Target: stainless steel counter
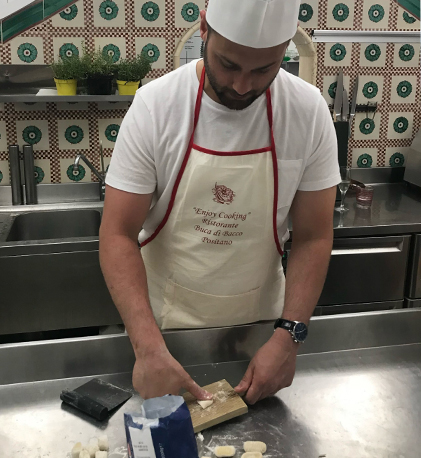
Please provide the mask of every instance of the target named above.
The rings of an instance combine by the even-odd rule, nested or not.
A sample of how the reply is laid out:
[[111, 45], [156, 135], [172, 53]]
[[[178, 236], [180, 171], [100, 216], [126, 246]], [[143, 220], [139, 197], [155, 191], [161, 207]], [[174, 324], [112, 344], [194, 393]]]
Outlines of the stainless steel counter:
[[[203, 442], [198, 438], [201, 456], [210, 454], [206, 447], [228, 444], [237, 446], [236, 458], [241, 456], [240, 447], [244, 440], [263, 440], [269, 445], [266, 457], [315, 458], [322, 456], [329, 458], [419, 458], [421, 446], [419, 428], [421, 417], [421, 309], [324, 318], [312, 318], [310, 341], [301, 348], [307, 352], [298, 356], [296, 377], [292, 386], [251, 408], [248, 414], [205, 431]], [[100, 423], [60, 403], [59, 396], [62, 389], [74, 388], [88, 380], [101, 368], [103, 379], [132, 391], [130, 368], [132, 356], [127, 336], [112, 337], [0, 346], [0, 458], [67, 457], [74, 443], [80, 441], [85, 442], [104, 431], [110, 438], [110, 458], [126, 457], [123, 412], [137, 411], [143, 400], [136, 394], [106, 422]], [[182, 354], [187, 371], [202, 385], [224, 378], [234, 385], [241, 379], [247, 366], [247, 361], [271, 332], [269, 324], [197, 331], [181, 331], [165, 334], [171, 352]], [[196, 364], [198, 352], [194, 344], [201, 341], [203, 364]], [[28, 382], [39, 370], [44, 371], [42, 381]], [[4, 384], [16, 374], [22, 383]], [[112, 373], [118, 367], [121, 373]]]
[[407, 234], [421, 231], [421, 193], [411, 189], [404, 183], [394, 183], [392, 184], [374, 184], [374, 195], [371, 209], [362, 209], [357, 207], [355, 194], [349, 192], [345, 200], [345, 204], [350, 210], [344, 214], [334, 213], [334, 233], [335, 237], [340, 237], [361, 236]]

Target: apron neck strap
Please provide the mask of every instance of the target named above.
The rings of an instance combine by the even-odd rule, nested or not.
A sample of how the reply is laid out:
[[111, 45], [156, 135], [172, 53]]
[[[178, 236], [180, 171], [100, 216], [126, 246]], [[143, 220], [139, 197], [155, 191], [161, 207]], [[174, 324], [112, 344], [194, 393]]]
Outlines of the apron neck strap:
[[195, 131], [198, 122], [201, 105], [202, 97], [204, 88], [206, 72], [205, 71], [205, 67], [203, 67], [200, 82], [196, 101], [194, 117], [194, 129]]
[[[198, 122], [202, 99], [205, 81], [206, 72], [205, 71], [205, 67], [203, 67], [196, 101], [194, 117], [194, 124], [192, 136], [191, 141], [192, 143], [196, 127]], [[266, 91], [267, 107], [267, 114], [270, 130], [271, 138], [271, 142], [272, 150], [275, 146], [273, 131], [273, 112], [271, 98], [271, 92], [269, 87]]]

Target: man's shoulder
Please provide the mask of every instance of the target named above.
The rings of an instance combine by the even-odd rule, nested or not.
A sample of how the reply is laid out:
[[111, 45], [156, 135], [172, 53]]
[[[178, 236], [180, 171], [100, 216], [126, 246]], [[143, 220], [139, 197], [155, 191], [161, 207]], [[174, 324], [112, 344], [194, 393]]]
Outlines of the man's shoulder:
[[192, 91], [194, 81], [191, 75], [193, 62], [191, 62], [150, 82], [138, 90], [135, 97], [141, 99], [151, 112], [158, 108], [162, 115], [162, 108], [166, 106], [168, 110], [172, 107], [188, 102]]
[[288, 105], [292, 105], [296, 108], [306, 108], [309, 112], [314, 110], [320, 103], [322, 96], [319, 89], [315, 86], [305, 81], [299, 77], [286, 71], [281, 69], [275, 80], [275, 95], [281, 103], [285, 103]]

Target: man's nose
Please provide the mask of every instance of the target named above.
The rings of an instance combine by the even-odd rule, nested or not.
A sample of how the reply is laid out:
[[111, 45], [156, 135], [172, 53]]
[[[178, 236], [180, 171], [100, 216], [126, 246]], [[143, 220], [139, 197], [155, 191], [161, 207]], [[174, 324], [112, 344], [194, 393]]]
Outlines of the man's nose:
[[252, 86], [250, 77], [244, 74], [241, 74], [236, 76], [233, 84], [233, 88], [240, 96], [246, 94], [252, 90]]

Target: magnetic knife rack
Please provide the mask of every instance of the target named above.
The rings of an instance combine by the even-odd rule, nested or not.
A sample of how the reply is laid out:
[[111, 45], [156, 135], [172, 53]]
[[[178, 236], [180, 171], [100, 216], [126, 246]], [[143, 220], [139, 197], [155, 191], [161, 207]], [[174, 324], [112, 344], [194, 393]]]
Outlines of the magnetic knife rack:
[[[357, 104], [355, 110], [356, 114], [358, 112], [365, 112], [367, 113], [372, 112], [376, 112], [378, 107], [378, 103], [376, 102], [372, 104], [368, 103], [369, 104]], [[333, 110], [334, 106], [333, 104], [330, 104], [328, 105], [331, 110]]]

